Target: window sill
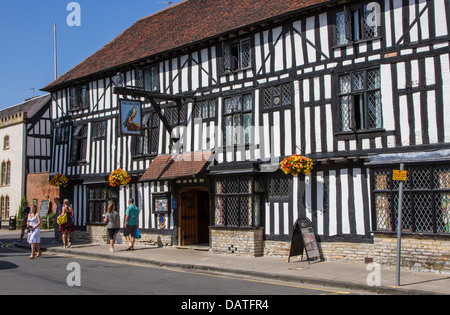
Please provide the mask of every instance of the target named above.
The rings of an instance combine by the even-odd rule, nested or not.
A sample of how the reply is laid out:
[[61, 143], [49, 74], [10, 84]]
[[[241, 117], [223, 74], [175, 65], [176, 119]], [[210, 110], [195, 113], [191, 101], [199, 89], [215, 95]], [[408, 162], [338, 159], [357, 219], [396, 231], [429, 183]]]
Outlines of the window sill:
[[82, 106], [84, 107], [71, 108], [70, 107], [69, 112], [74, 113], [72, 112], [76, 112], [82, 110], [89, 109], [89, 106]]
[[89, 164], [86, 160], [82, 160], [80, 161], [76, 161], [68, 162], [67, 165], [70, 166], [82, 166], [89, 165]]
[[132, 159], [136, 161], [138, 161], [146, 159], [152, 159], [158, 156], [158, 154], [143, 154], [141, 155], [132, 155]]
[[222, 70], [222, 73], [218, 76], [222, 76], [234, 74], [239, 74], [237, 73], [247, 71], [249, 70], [253, 70], [252, 66], [247, 68], [234, 70]]
[[393, 135], [395, 133], [392, 131], [387, 131], [386, 129], [382, 128], [378, 128], [374, 129], [364, 129], [352, 131], [342, 131], [335, 133], [335, 137], [339, 140], [353, 140], [360, 139], [373, 138], [381, 136], [389, 135]]
[[334, 46], [331, 48], [332, 50], [340, 48], [345, 48], [351, 46], [356, 45], [373, 41], [377, 40], [381, 40], [383, 38], [380, 36], [375, 37], [366, 39], [362, 39], [357, 41], [344, 44], [341, 44]]

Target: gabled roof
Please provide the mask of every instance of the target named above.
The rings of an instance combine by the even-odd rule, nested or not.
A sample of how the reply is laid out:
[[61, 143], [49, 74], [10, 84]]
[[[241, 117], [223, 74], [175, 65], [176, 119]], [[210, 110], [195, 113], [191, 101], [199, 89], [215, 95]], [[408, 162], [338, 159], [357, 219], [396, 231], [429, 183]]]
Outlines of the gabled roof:
[[19, 112], [26, 113], [28, 118], [33, 117], [39, 110], [45, 106], [50, 104], [51, 100], [51, 95], [47, 94], [42, 96], [34, 97], [23, 102], [4, 109], [0, 111], [0, 119], [3, 119], [19, 113]]
[[222, 35], [241, 28], [275, 18], [294, 13], [323, 4], [334, 2], [336, 0], [186, 0], [161, 11], [139, 20], [102, 48], [69, 71], [45, 87], [44, 91], [51, 91], [61, 85], [96, 74], [112, 70], [117, 67], [163, 53], [172, 51]]

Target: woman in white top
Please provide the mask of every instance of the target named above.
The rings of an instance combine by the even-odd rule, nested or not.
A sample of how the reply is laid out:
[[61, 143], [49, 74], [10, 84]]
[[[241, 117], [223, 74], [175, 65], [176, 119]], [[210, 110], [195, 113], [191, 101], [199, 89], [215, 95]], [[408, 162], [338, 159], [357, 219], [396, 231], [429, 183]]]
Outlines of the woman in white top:
[[29, 213], [27, 219], [27, 223], [28, 233], [27, 240], [31, 247], [31, 254], [29, 259], [35, 259], [35, 251], [37, 251], [36, 257], [40, 257], [42, 253], [40, 247], [40, 229], [39, 227], [41, 223], [40, 217], [36, 206], [32, 205]]

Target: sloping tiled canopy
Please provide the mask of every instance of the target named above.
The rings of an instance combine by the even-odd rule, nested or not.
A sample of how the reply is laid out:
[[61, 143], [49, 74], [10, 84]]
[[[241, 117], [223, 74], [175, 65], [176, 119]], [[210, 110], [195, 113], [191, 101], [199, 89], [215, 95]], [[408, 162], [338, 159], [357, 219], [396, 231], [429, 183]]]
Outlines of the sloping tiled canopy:
[[173, 155], [169, 155], [159, 156], [154, 159], [140, 180], [141, 181], [166, 180], [181, 178], [192, 177], [200, 174], [205, 171], [210, 162], [209, 160], [213, 152], [209, 151], [204, 151], [202, 152], [188, 153]]

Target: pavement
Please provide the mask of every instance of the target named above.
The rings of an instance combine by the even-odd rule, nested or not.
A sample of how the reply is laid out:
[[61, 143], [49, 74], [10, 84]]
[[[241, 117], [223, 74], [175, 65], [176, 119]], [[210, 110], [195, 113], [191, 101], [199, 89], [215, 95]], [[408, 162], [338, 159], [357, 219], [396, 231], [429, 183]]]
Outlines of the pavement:
[[[41, 246], [44, 251], [64, 255], [71, 255], [109, 261], [117, 261], [138, 264], [153, 265], [157, 267], [178, 268], [201, 272], [222, 273], [291, 282], [324, 286], [350, 290], [364, 291], [368, 294], [411, 295], [450, 295], [450, 274], [438, 274], [427, 272], [416, 272], [408, 270], [401, 270], [400, 286], [396, 288], [396, 270], [382, 267], [378, 271], [362, 263], [335, 262], [331, 261], [313, 262], [301, 261], [299, 257], [291, 257], [290, 262], [286, 262], [288, 257], [280, 258], [266, 256], [260, 257], [239, 256], [232, 254], [215, 254], [206, 247], [163, 247], [135, 245], [135, 251], [126, 251], [127, 244], [115, 245], [115, 253], [109, 253], [109, 245], [105, 244], [79, 243], [73, 242], [71, 248], [63, 249], [61, 244], [53, 244], [53, 231], [41, 231]], [[15, 242], [15, 247], [29, 248], [25, 237], [22, 243]], [[21, 231], [12, 231], [18, 235]], [[379, 283], [372, 284], [379, 278]]]

